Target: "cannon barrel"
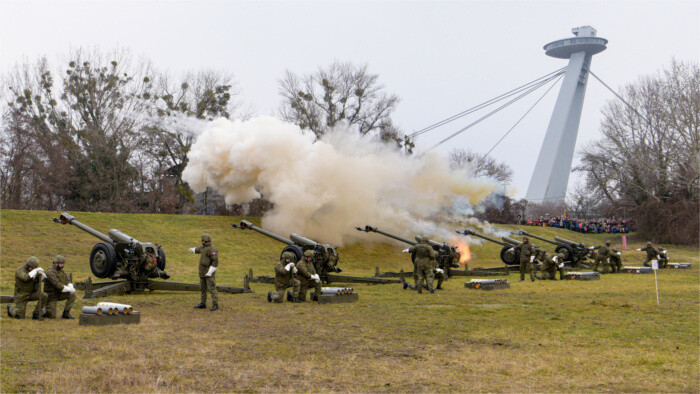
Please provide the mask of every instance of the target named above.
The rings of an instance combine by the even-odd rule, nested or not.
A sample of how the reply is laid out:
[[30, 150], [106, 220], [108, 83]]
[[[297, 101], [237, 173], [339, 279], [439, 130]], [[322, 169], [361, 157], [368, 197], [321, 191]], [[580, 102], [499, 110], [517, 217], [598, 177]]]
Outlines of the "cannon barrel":
[[293, 245], [296, 243], [291, 240], [278, 235], [263, 229], [254, 225], [250, 221], [242, 220], [238, 226], [234, 223], [231, 225], [235, 228], [243, 229], [250, 229], [272, 238], [288, 245]]
[[576, 246], [578, 245], [582, 245], [584, 248], [588, 246], [582, 243], [572, 241], [558, 237], [554, 237], [555, 240], [563, 243]]
[[424, 237], [418, 236], [415, 237], [415, 238], [417, 242], [421, 242], [423, 240], [432, 246], [436, 247], [440, 247], [439, 248], [444, 246], [453, 247], [450, 245], [446, 245], [448, 244], [438, 242]]
[[[63, 212], [59, 218], [51, 218], [54, 222], [62, 224], [69, 224], [73, 225], [90, 234], [114, 246], [116, 245], [116, 241], [109, 236], [102, 233], [76, 220], [73, 215]], [[110, 230], [110, 233], [114, 231], [118, 232], [121, 234], [126, 235], [116, 230]]]
[[515, 246], [522, 244], [522, 242], [508, 237], [501, 237], [502, 240], [507, 243], [513, 245], [517, 245]]
[[513, 245], [511, 244], [480, 234], [468, 229], [466, 229], [462, 232], [458, 231], [455, 231], [459, 234], [466, 235], [471, 235], [493, 242], [499, 244], [503, 246], [509, 246]]
[[320, 244], [317, 242], [304, 237], [297, 234], [291, 234], [290, 237], [293, 242], [299, 245], [310, 246], [314, 247]]
[[556, 245], [557, 245], [561, 244], [555, 240], [554, 241], [549, 239], [532, 234], [522, 230], [519, 230], [519, 235], [529, 236], [530, 237], [546, 242]]
[[372, 232], [376, 232], [378, 233], [394, 239], [411, 245], [415, 245], [418, 243], [417, 242], [383, 231], [378, 229], [377, 227], [366, 225], [364, 229], [359, 227], [355, 227], [359, 231]]

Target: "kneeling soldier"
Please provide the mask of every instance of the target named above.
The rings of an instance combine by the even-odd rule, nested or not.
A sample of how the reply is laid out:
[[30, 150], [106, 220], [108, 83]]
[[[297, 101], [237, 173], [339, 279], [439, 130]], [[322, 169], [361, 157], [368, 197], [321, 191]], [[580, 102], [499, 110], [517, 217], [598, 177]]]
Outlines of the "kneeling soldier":
[[299, 291], [299, 300], [302, 302], [306, 301], [306, 293], [308, 289], [314, 287], [316, 295], [321, 295], [322, 291], [320, 277], [316, 271], [312, 260], [314, 256], [314, 251], [310, 250], [306, 250], [303, 257], [296, 265], [299, 275], [300, 288]]
[[270, 300], [279, 303], [283, 302], [284, 298], [284, 290], [289, 287], [292, 287], [293, 302], [300, 302], [299, 297], [300, 281], [295, 278], [294, 274], [298, 271], [293, 260], [294, 255], [290, 252], [283, 252], [280, 260], [275, 267], [275, 292], [271, 294]]
[[621, 256], [621, 252], [611, 248], [610, 251], [611, 251], [610, 258], [610, 263], [611, 269], [613, 273], [620, 273], [623, 265], [622, 266]]
[[56, 318], [57, 302], [65, 300], [66, 301], [63, 312], [61, 317], [65, 319], [75, 319], [70, 314], [71, 308], [76, 299], [75, 290], [73, 285], [70, 281], [69, 275], [63, 269], [65, 262], [65, 258], [58, 254], [53, 261], [53, 267], [48, 269], [44, 283], [44, 291], [47, 295], [46, 313], [46, 317], [51, 318]]
[[41, 290], [41, 280], [46, 277], [43, 268], [39, 268], [39, 261], [37, 257], [32, 256], [16, 270], [15, 275], [14, 307], [8, 303], [7, 310], [8, 316], [20, 319], [25, 318], [26, 306], [29, 301], [38, 301], [32, 315], [33, 319], [43, 320], [42, 310], [47, 299], [47, 295]]

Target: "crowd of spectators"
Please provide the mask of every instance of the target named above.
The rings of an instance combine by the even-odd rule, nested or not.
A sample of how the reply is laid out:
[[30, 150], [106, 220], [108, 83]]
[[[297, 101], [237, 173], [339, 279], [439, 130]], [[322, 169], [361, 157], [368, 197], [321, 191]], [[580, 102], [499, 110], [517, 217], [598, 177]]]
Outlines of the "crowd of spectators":
[[563, 216], [549, 217], [551, 216], [542, 216], [538, 217], [525, 219], [521, 224], [536, 226], [542, 226], [562, 228], [584, 233], [626, 233], [633, 231], [632, 224], [630, 219], [616, 218], [582, 219]]

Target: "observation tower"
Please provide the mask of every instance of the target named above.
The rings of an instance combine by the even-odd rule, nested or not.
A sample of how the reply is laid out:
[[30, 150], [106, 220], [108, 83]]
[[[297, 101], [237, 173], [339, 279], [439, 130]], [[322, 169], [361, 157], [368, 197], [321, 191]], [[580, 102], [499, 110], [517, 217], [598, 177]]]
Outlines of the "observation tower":
[[596, 36], [596, 30], [588, 25], [571, 29], [575, 37], [558, 40], [547, 44], [543, 47], [547, 55], [557, 58], [569, 60], [561, 87], [526, 195], [528, 201], [537, 203], [550, 202], [564, 202], [568, 181], [571, 168], [588, 76], [592, 56], [606, 49], [607, 40]]

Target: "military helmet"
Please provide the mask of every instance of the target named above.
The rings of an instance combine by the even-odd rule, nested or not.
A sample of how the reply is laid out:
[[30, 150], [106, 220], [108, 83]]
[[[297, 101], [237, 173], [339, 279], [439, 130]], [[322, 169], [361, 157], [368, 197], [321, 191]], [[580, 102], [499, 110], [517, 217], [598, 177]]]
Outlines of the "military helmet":
[[209, 234], [205, 233], [201, 236], [202, 243], [203, 242], [211, 242], [211, 236]]
[[39, 260], [37, 257], [33, 256], [32, 256], [28, 258], [26, 262], [29, 268], [30, 267], [32, 269], [39, 267]]
[[309, 249], [304, 252], [304, 257], [314, 257], [315, 255], [314, 251]]
[[564, 259], [564, 254], [562, 253], [556, 253], [556, 257], [557, 255], [559, 259]]
[[647, 242], [647, 246], [646, 244], [647, 247], [652, 247], [652, 243], [651, 242]]
[[282, 253], [281, 258], [283, 259], [294, 260], [294, 256], [291, 252], [287, 251], [286, 251]]
[[65, 258], [61, 255], [56, 255], [56, 256], [53, 261], [54, 265], [56, 263], [64, 263], [65, 265]]
[[527, 237], [523, 237], [523, 241], [524, 243], [528, 243], [529, 242], [529, 238]]
[[610, 241], [606, 241], [605, 244], [607, 246], [611, 246], [611, 242]]

